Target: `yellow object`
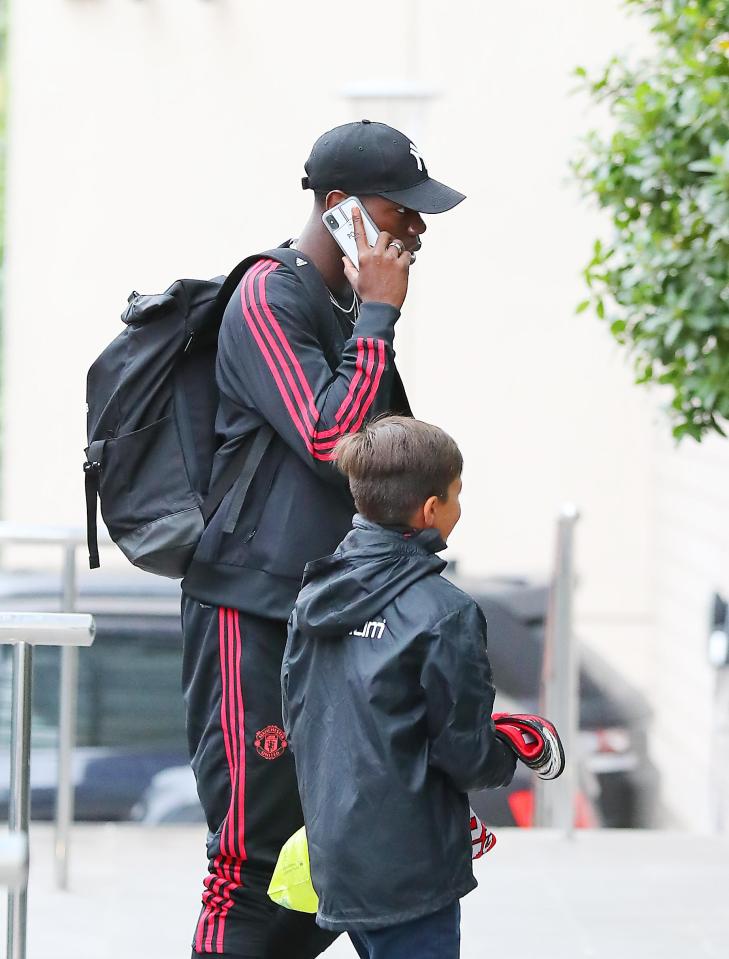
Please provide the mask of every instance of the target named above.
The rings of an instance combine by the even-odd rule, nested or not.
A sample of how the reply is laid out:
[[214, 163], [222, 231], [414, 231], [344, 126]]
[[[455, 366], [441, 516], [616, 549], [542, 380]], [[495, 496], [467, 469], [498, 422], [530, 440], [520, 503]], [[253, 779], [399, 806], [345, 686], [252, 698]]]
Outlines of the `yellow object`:
[[316, 913], [318, 908], [318, 898], [311, 881], [308, 847], [305, 827], [302, 827], [286, 841], [280, 852], [268, 890], [268, 895], [273, 901], [286, 908], [307, 913]]

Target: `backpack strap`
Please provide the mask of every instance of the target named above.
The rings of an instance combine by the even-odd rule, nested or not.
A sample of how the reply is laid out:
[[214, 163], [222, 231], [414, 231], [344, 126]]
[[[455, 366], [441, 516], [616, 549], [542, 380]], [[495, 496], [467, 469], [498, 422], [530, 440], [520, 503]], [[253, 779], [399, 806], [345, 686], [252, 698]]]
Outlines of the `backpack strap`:
[[99, 568], [100, 564], [98, 545], [97, 516], [97, 499], [99, 492], [99, 475], [101, 471], [105, 440], [92, 442], [86, 451], [87, 460], [84, 464], [86, 504], [87, 516], [87, 541], [89, 553], [89, 569]]
[[[317, 305], [316, 316], [318, 321], [320, 317], [328, 317], [331, 312], [328, 291], [321, 276], [316, 268], [296, 250], [283, 246], [249, 256], [237, 264], [223, 282], [216, 296], [220, 320], [229, 302], [247, 271], [261, 259], [272, 259], [288, 267], [302, 283], [310, 299]], [[332, 343], [333, 328], [325, 329], [319, 321], [316, 331], [324, 348], [329, 349]]]
[[235, 486], [223, 528], [223, 532], [231, 534], [235, 531], [251, 482], [274, 436], [274, 431], [269, 424], [264, 424], [255, 431], [253, 440], [247, 448], [245, 461]]
[[247, 257], [238, 263], [228, 275], [221, 286], [216, 299], [222, 307], [223, 312], [246, 272], [258, 261], [262, 259], [273, 259], [288, 267], [302, 279], [311, 298], [328, 302], [326, 287], [318, 271], [297, 251], [286, 246], [280, 246]]
[[257, 254], [248, 257], [238, 263], [228, 275], [221, 286], [216, 296], [216, 302], [219, 313], [219, 317], [221, 320], [224, 312], [229, 302], [246, 272], [260, 259], [266, 254]]
[[201, 506], [201, 511], [206, 525], [233, 486], [236, 488], [226, 521], [225, 532], [233, 532], [227, 528], [231, 523], [234, 530], [253, 477], [274, 435], [274, 431], [268, 424], [264, 424], [248, 435], [241, 447], [230, 460], [211, 487]]

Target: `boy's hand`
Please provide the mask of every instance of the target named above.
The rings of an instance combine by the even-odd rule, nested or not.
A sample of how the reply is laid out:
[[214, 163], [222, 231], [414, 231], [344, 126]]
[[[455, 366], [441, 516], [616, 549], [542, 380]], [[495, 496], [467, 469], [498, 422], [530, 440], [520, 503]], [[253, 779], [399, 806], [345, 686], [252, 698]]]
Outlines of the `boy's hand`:
[[515, 714], [497, 713], [492, 716], [495, 728], [496, 737], [509, 746], [523, 763], [535, 771], [540, 778], [547, 780], [556, 779], [563, 772], [565, 765], [564, 750], [558, 733], [553, 724], [543, 717], [532, 714]]
[[404, 249], [401, 241], [393, 239], [391, 235], [384, 231], [380, 232], [374, 247], [369, 247], [360, 210], [355, 205], [352, 209], [352, 218], [359, 262], [358, 271], [348, 257], [343, 257], [345, 275], [361, 302], [380, 302], [389, 304], [400, 310], [407, 292], [410, 265], [412, 260], [411, 254]]
[[471, 809], [470, 812], [470, 824], [472, 844], [472, 861], [480, 858], [492, 849], [496, 843], [496, 837]]

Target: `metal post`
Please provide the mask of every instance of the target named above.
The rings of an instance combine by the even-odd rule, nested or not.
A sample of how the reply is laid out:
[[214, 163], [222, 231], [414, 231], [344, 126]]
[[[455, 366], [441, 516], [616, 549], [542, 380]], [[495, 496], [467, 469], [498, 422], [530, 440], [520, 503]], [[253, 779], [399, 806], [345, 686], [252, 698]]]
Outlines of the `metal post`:
[[[61, 661], [59, 707], [58, 773], [54, 853], [54, 868], [56, 884], [59, 889], [66, 890], [68, 886], [70, 830], [74, 815], [74, 789], [72, 763], [76, 736], [78, 659], [78, 647], [65, 645], [61, 650]], [[62, 611], [66, 613], [74, 612], [76, 602], [76, 546], [68, 544], [64, 548]]]
[[573, 833], [577, 776], [578, 682], [578, 663], [574, 638], [572, 609], [574, 586], [574, 530], [579, 517], [578, 509], [569, 503], [561, 509], [558, 520], [556, 558], [546, 626], [540, 709], [554, 723], [562, 740], [567, 762], [563, 774], [553, 782], [537, 781], [536, 825], [563, 829], [568, 836]]
[[[73, 820], [74, 795], [72, 777], [72, 758], [76, 735], [78, 653], [75, 648], [68, 648], [70, 639], [64, 637], [64, 629], [59, 627], [57, 641], [49, 638], [55, 628], [51, 624], [51, 617], [46, 615], [42, 622], [34, 623], [32, 628], [47, 632], [47, 643], [62, 646], [59, 688], [58, 787], [56, 805], [56, 833], [54, 851], [54, 868], [57, 887], [64, 889], [68, 886], [68, 861], [70, 845], [70, 827]], [[75, 558], [76, 549], [86, 543], [85, 531], [79, 528], [32, 526], [0, 521], [0, 545], [13, 544], [61, 547], [64, 551], [63, 592], [63, 610], [74, 611], [76, 604], [76, 581]], [[100, 533], [99, 546], [112, 543], [107, 534]], [[29, 621], [17, 619], [22, 629], [31, 628]], [[7, 616], [0, 618], [7, 622]], [[72, 641], [71, 646], [78, 645]]]
[[[32, 673], [32, 646], [25, 642], [18, 642], [13, 648], [13, 682], [11, 740], [11, 770], [9, 816], [9, 828], [11, 832], [27, 835], [29, 822], [30, 790], [30, 752]], [[10, 892], [8, 898], [7, 959], [25, 959], [26, 950], [27, 894], [27, 880], [18, 889]]]
[[[711, 742], [711, 755], [719, 757], [729, 755], [729, 666], [717, 668], [714, 688]], [[718, 835], [729, 835], [729, 770], [725, 761], [711, 763], [710, 772], [710, 791], [711, 815], [713, 830]]]
[[[11, 776], [9, 814], [10, 834], [20, 833], [26, 839], [28, 833], [30, 798], [31, 700], [32, 692], [32, 645], [50, 645], [59, 646], [78, 645], [91, 646], [95, 636], [95, 623], [90, 615], [55, 613], [0, 612], [0, 643], [13, 643], [13, 691], [11, 737]], [[10, 893], [8, 903], [7, 959], [25, 959], [27, 918], [27, 877], [21, 876], [16, 883], [16, 891]]]

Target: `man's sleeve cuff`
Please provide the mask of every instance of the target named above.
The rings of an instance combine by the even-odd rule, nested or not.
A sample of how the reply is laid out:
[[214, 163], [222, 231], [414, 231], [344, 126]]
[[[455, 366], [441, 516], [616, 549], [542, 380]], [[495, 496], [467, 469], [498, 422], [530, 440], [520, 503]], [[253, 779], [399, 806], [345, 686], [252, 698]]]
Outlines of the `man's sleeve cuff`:
[[400, 315], [400, 311], [392, 305], [380, 302], [373, 302], [369, 301], [361, 305], [359, 317], [353, 329], [353, 336], [373, 337], [387, 340], [390, 344], [393, 340], [395, 324]]

